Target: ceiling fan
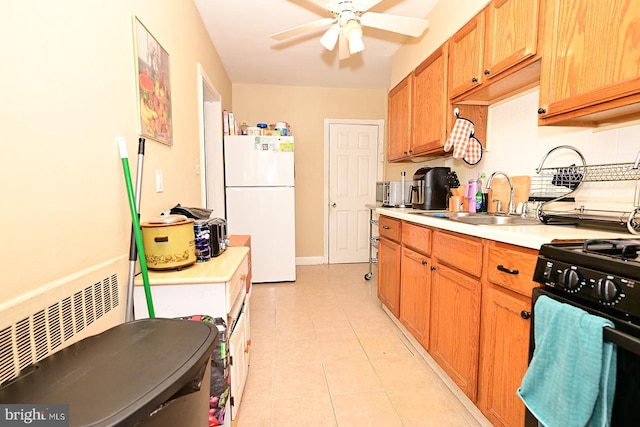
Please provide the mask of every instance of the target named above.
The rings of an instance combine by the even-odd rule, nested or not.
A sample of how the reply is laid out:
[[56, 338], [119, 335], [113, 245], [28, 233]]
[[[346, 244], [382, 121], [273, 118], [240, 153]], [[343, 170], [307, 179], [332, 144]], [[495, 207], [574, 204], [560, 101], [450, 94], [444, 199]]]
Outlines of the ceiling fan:
[[348, 58], [352, 54], [364, 51], [364, 45], [362, 37], [363, 32], [362, 27], [370, 27], [414, 37], [418, 37], [425, 31], [429, 24], [428, 20], [373, 12], [367, 11], [383, 0], [306, 0], [328, 10], [333, 18], [324, 18], [294, 27], [271, 35], [274, 40], [283, 40], [323, 26], [331, 25], [321, 38], [320, 42], [326, 49], [333, 50], [338, 43], [340, 60]]

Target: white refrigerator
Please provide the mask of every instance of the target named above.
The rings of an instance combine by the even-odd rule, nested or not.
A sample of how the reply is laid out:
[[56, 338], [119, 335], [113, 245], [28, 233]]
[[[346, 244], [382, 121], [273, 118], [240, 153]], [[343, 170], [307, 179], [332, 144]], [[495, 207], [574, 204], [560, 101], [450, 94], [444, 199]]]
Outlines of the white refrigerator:
[[260, 136], [225, 136], [224, 144], [226, 203], [226, 215], [228, 234], [236, 234], [251, 235], [252, 282], [257, 283], [295, 281], [296, 277], [295, 262], [295, 207], [294, 184], [294, 137]]

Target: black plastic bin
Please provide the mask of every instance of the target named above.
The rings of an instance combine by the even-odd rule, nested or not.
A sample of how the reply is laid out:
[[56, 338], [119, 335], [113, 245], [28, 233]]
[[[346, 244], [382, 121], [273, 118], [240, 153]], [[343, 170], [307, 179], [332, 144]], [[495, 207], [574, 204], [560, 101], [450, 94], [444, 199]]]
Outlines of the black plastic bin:
[[[8, 404], [69, 404], [70, 426], [81, 426], [144, 425], [145, 420], [181, 405], [172, 405], [170, 401], [195, 392], [193, 386], [206, 381], [212, 353], [218, 342], [218, 332], [215, 325], [202, 322], [159, 318], [138, 320], [114, 327], [100, 334], [82, 340], [46, 358], [27, 369], [18, 377], [0, 388], [0, 402]], [[208, 416], [208, 380], [206, 390], [202, 390], [204, 397], [202, 420], [206, 420]], [[169, 413], [156, 417], [162, 420]], [[171, 419], [182, 419], [174, 415]]]

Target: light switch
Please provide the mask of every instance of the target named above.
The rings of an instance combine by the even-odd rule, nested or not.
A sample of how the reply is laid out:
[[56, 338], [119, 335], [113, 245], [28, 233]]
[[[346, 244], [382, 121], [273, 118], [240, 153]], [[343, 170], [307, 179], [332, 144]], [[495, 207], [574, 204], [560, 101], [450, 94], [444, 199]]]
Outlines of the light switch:
[[161, 170], [156, 170], [156, 192], [161, 193], [159, 192], [163, 192], [163, 171]]

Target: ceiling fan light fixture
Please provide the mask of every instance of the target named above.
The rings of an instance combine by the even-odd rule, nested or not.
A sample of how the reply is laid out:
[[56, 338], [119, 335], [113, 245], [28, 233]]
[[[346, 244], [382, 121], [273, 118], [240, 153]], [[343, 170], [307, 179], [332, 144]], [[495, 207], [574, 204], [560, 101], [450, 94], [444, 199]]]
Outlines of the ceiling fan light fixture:
[[349, 51], [352, 55], [353, 54], [364, 51], [364, 45], [363, 40], [361, 35], [356, 34], [349, 37]]
[[332, 25], [324, 34], [321, 38], [320, 41], [323, 47], [330, 51], [334, 49], [339, 37], [339, 29], [337, 25]]
[[359, 23], [354, 20], [350, 20], [345, 26], [344, 30], [348, 41], [349, 49], [349, 53], [354, 54], [360, 52], [364, 50], [363, 35], [362, 29]]

